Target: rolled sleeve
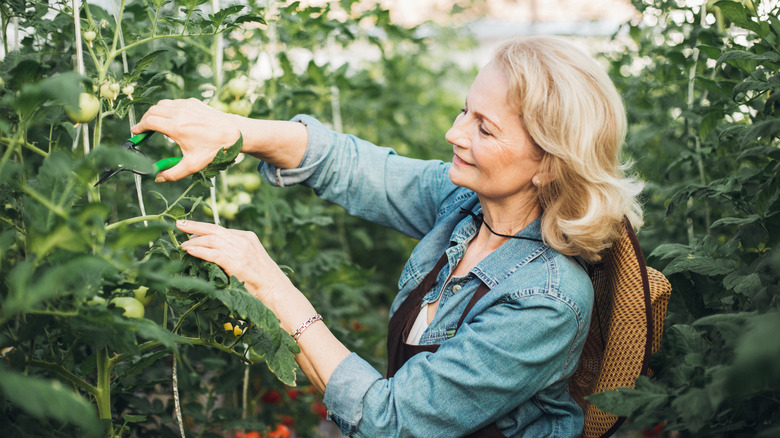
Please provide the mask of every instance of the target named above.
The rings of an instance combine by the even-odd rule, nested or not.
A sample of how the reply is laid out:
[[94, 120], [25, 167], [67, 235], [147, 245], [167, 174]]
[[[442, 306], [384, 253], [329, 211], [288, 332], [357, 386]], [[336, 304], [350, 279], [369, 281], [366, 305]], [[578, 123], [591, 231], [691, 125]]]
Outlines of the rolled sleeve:
[[397, 230], [420, 240], [434, 226], [440, 207], [444, 201], [458, 189], [448, 178], [449, 165], [437, 160], [420, 160], [397, 155], [391, 148], [381, 147], [352, 135], [339, 133], [328, 129], [311, 116], [299, 115], [292, 119], [306, 125], [308, 133], [307, 148], [300, 166], [294, 169], [282, 169], [263, 162], [257, 167], [262, 176], [270, 183], [277, 186], [287, 186], [299, 184], [312, 188], [320, 198], [340, 205], [353, 215]]
[[304, 115], [297, 115], [290, 121], [303, 123], [307, 128], [308, 134], [308, 140], [306, 152], [301, 163], [297, 168], [289, 169], [282, 169], [268, 163], [260, 162], [258, 166], [258, 170], [264, 178], [270, 183], [276, 186], [283, 187], [299, 184], [305, 181], [315, 174], [317, 169], [326, 157], [328, 152], [327, 147], [331, 142], [331, 138], [332, 133], [327, 129], [316, 119], [310, 116]]
[[324, 395], [324, 402], [328, 409], [328, 416], [341, 430], [343, 434], [349, 436], [356, 432], [358, 424], [362, 416], [364, 398], [370, 387], [383, 378], [372, 366], [354, 353], [352, 353], [341, 362], [332, 375], [327, 385]]

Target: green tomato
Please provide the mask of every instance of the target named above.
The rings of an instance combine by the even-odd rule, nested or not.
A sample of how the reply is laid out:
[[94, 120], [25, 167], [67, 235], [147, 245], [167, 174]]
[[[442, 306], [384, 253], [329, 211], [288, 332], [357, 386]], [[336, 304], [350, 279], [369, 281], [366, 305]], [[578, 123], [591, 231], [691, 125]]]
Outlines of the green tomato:
[[68, 116], [76, 123], [87, 123], [93, 120], [96, 116], [100, 108], [100, 102], [94, 95], [87, 93], [80, 93], [79, 98], [79, 103], [78, 108], [75, 109], [69, 106], [64, 107]]
[[252, 104], [248, 100], [242, 99], [232, 101], [229, 105], [229, 111], [230, 113], [246, 117], [251, 113], [252, 109]]
[[111, 83], [107, 82], [104, 82], [104, 83], [100, 85], [100, 97], [110, 100], [114, 100], [114, 93], [111, 89]]
[[244, 96], [249, 89], [249, 85], [248, 81], [244, 78], [234, 78], [229, 80], [227, 84], [227, 89], [230, 94], [235, 97], [240, 98]]
[[85, 31], [83, 35], [85, 40], [88, 42], [90, 42], [94, 41], [97, 35], [95, 31]]
[[107, 302], [105, 298], [99, 296], [95, 296], [91, 298], [85, 303], [89, 306], [102, 305], [106, 305]]
[[122, 88], [122, 93], [128, 96], [131, 96], [134, 91], [134, 86], [129, 84]]
[[220, 200], [217, 203], [217, 209], [220, 217], [224, 218], [228, 220], [233, 220], [238, 212], [239, 208], [238, 204], [230, 202], [231, 203]]
[[121, 88], [119, 84], [117, 83], [111, 83], [109, 86], [110, 91], [116, 96], [119, 92]]
[[117, 307], [123, 308], [124, 310], [123, 316], [130, 318], [143, 318], [145, 312], [143, 304], [139, 301], [133, 297], [117, 297], [113, 299], [109, 302]]
[[144, 307], [148, 306], [154, 298], [154, 292], [149, 292], [148, 287], [144, 286], [140, 286], [133, 291], [135, 299], [142, 303]]
[[215, 98], [216, 99], [212, 99], [209, 103], [209, 107], [210, 106], [220, 111], [225, 113], [229, 112], [229, 108], [228, 104], [225, 103]]

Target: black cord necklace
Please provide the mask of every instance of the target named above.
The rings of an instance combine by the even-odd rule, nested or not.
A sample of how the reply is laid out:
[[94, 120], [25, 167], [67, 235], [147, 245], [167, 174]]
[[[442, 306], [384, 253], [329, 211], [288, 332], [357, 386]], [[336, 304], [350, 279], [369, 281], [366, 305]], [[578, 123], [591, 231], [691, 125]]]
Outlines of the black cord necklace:
[[461, 213], [465, 213], [471, 216], [477, 223], [478, 229], [483, 223], [492, 234], [502, 237], [516, 239], [521, 239], [535, 241], [540, 242], [544, 242], [540, 239], [529, 237], [520, 236], [512, 235], [508, 235], [495, 232], [485, 221], [482, 213], [476, 214], [469, 210], [464, 208], [460, 208]]

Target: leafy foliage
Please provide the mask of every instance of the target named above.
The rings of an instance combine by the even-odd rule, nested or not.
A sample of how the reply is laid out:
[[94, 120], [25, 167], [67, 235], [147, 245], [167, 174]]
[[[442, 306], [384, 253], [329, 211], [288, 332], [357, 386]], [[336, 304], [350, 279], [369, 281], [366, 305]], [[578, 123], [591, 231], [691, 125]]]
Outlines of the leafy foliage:
[[[262, 186], [251, 158], [240, 156], [241, 139], [192, 180], [156, 185], [147, 177], [134, 184], [130, 172], [122, 172], [96, 188], [93, 184], [106, 168], [151, 169], [149, 158], [119, 149], [137, 115], [159, 99], [194, 97], [232, 108], [248, 108], [253, 117], [288, 118], [299, 112], [312, 112], [333, 126], [378, 142], [398, 137], [397, 149], [427, 158], [435, 156], [451, 118], [425, 119], [422, 114], [454, 114], [460, 102], [440, 90], [440, 80], [456, 82], [462, 78], [451, 65], [438, 66], [428, 54], [437, 37], [419, 38], [419, 30], [393, 24], [386, 9], [358, 7], [351, 1], [304, 7], [297, 3], [247, 2], [212, 11], [208, 1], [127, 0], [103, 9], [87, 1], [75, 12], [70, 2], [16, 1], [0, 3], [0, 34], [5, 56], [0, 62], [0, 349], [0, 427], [19, 436], [172, 436], [178, 428], [177, 409], [170, 394], [178, 387], [185, 427], [200, 436], [219, 436], [237, 428], [262, 430], [280, 422], [293, 422], [298, 435], [309, 436], [323, 417], [321, 398], [299, 375], [293, 358], [299, 349], [270, 310], [248, 294], [240, 280], [228, 278], [218, 266], [192, 258], [179, 249], [180, 235], [172, 223], [179, 219], [211, 220], [217, 214], [224, 226], [257, 231], [269, 252], [280, 262], [350, 348], [382, 367], [386, 320], [364, 311], [388, 306], [398, 272], [412, 242], [350, 217], [300, 188], [283, 191]], [[87, 124], [70, 124], [63, 108], [76, 106], [81, 92], [95, 95], [101, 104], [97, 118]], [[141, 289], [152, 295], [143, 318], [127, 318], [111, 299], [132, 296]], [[265, 83], [251, 79], [245, 96], [233, 95], [225, 85], [229, 79], [250, 76], [250, 67], [263, 64], [272, 71]], [[352, 50], [356, 45], [368, 45], [378, 54], [377, 61], [348, 60], [339, 64], [323, 54]], [[174, 156], [174, 148], [159, 136], [143, 145], [147, 156]], [[83, 53], [83, 71], [74, 62], [79, 46]], [[17, 31], [22, 38], [13, 45], [9, 35]], [[365, 31], [369, 23], [380, 33]]]
[[679, 430], [682, 436], [771, 436], [779, 432], [780, 344], [770, 333], [780, 322], [778, 245], [780, 209], [779, 161], [780, 97], [780, 21], [776, 2], [708, 1], [704, 7], [664, 1], [634, 1], [645, 19], [630, 26], [631, 50], [610, 54], [613, 77], [623, 91], [630, 117], [629, 149], [637, 161], [637, 169], [650, 181], [647, 197], [647, 226], [641, 236], [651, 262], [662, 266], [674, 287], [661, 351], [653, 359], [654, 379], [641, 379], [635, 388], [595, 395], [593, 401], [605, 410], [629, 416], [636, 426], [649, 427], [661, 422], [669, 430]]

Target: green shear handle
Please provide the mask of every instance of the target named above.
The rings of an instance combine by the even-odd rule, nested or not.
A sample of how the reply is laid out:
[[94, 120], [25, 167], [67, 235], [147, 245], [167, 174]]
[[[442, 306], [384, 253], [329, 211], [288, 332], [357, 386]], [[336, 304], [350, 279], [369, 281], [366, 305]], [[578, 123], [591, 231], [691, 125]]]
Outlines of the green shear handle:
[[[137, 153], [142, 154], [142, 153], [137, 147], [148, 139], [156, 131], [146, 131], [130, 138], [123, 143], [119, 148], [131, 150]], [[148, 175], [148, 172], [144, 172], [129, 168], [120, 165], [118, 168], [107, 170], [95, 184], [96, 186], [101, 184], [118, 173], [126, 170], [139, 175]], [[154, 163], [155, 173], [157, 173], [172, 168], [181, 161], [182, 156], [165, 158]]]

